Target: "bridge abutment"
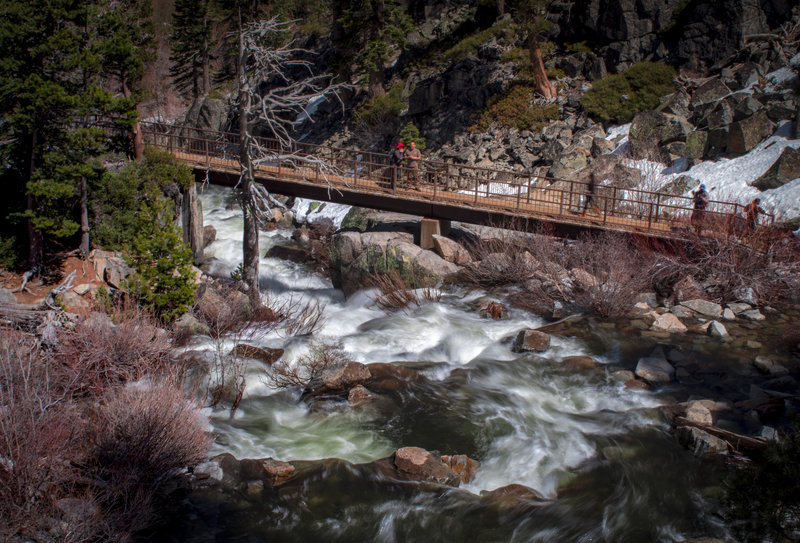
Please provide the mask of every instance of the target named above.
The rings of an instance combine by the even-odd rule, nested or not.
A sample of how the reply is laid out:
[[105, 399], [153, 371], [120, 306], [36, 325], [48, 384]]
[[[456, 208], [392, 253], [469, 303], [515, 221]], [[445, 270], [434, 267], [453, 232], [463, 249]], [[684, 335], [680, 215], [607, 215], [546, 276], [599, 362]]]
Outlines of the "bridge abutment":
[[451, 221], [447, 220], [432, 219], [428, 218], [422, 218], [420, 226], [420, 247], [424, 249], [432, 249], [434, 245], [433, 242], [433, 235], [441, 235], [446, 236], [449, 234], [451, 227]]

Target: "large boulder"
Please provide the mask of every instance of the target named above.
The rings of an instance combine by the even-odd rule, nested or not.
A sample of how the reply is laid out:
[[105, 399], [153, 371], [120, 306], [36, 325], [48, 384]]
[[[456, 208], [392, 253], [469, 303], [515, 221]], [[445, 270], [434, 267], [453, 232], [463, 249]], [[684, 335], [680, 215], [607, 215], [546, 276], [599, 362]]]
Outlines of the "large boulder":
[[461, 244], [447, 237], [434, 234], [433, 237], [434, 251], [442, 258], [448, 262], [454, 263], [458, 265], [466, 265], [472, 261], [470, 254]]
[[362, 233], [349, 231], [337, 233], [332, 239], [330, 249], [330, 269], [331, 279], [335, 287], [342, 289], [346, 296], [350, 296], [365, 285], [370, 275], [395, 270], [409, 283], [414, 286], [434, 284], [440, 279], [456, 273], [461, 269], [458, 265], [448, 262], [432, 251], [425, 250], [414, 244], [412, 235], [404, 232], [372, 232]]
[[692, 299], [692, 300], [681, 301], [681, 305], [690, 309], [694, 312], [706, 317], [716, 319], [720, 317], [722, 313], [722, 308], [719, 304], [701, 299]]
[[259, 347], [247, 344], [241, 343], [234, 346], [230, 353], [230, 357], [247, 358], [258, 360], [269, 366], [281, 358], [285, 350], [277, 348]]
[[681, 322], [677, 316], [671, 313], [665, 313], [658, 316], [650, 328], [655, 331], [671, 332], [676, 332], [680, 333], [685, 332], [689, 329]]
[[636, 115], [632, 122], [629, 133], [629, 142], [634, 155], [644, 156], [651, 150], [650, 146], [654, 144], [663, 147], [672, 142], [685, 142], [687, 135], [693, 131], [693, 127], [685, 118], [656, 111], [646, 111]]
[[763, 110], [747, 118], [733, 123], [730, 127], [727, 150], [732, 153], [741, 154], [745, 154], [754, 148], [762, 141], [774, 133], [775, 125]]
[[638, 362], [634, 373], [639, 377], [653, 384], [660, 384], [669, 383], [674, 378], [675, 372], [675, 368], [664, 358], [654, 356], [641, 358]]
[[126, 264], [126, 263], [120, 252], [113, 252], [97, 249], [91, 252], [90, 257], [98, 280], [104, 281], [110, 286], [117, 289], [122, 289], [125, 279], [134, 273], [134, 269]]
[[[201, 130], [215, 132], [221, 131], [227, 118], [230, 107], [226, 104], [224, 100], [212, 98], [204, 97], [196, 100], [192, 103], [187, 111], [182, 125], [186, 127], [191, 127]], [[188, 137], [191, 134], [181, 134]]]
[[777, 188], [795, 179], [800, 178], [800, 149], [796, 149], [791, 147], [786, 147], [773, 165], [760, 177], [752, 183], [752, 186], [761, 191]]
[[727, 96], [731, 93], [731, 89], [718, 78], [715, 78], [708, 81], [696, 89], [692, 95], [689, 107], [696, 112], [703, 112], [703, 108], [707, 108], [714, 105], [723, 98]]
[[727, 454], [728, 450], [728, 446], [725, 441], [712, 435], [705, 431], [698, 428], [683, 426], [678, 428], [677, 434], [678, 440], [683, 446], [692, 451], [695, 455], [700, 456], [706, 454]]

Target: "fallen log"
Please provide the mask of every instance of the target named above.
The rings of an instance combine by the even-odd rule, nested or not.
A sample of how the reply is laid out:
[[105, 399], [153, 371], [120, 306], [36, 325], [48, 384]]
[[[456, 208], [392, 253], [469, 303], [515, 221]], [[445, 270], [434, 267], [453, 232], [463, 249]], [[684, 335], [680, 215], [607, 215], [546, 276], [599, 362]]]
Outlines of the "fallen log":
[[707, 424], [693, 421], [683, 417], [676, 417], [674, 420], [674, 426], [688, 426], [695, 427], [704, 431], [727, 442], [734, 450], [744, 453], [750, 453], [759, 451], [767, 445], [768, 441], [763, 438], [758, 438], [746, 436], [729, 431]]

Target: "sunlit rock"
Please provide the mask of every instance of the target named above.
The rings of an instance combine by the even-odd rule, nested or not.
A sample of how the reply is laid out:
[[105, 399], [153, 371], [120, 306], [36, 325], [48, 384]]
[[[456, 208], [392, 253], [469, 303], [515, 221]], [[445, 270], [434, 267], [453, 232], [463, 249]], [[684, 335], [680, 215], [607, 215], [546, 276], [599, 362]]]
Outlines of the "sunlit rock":
[[416, 480], [434, 482], [451, 486], [458, 486], [461, 480], [459, 475], [452, 470], [446, 464], [434, 457], [433, 454], [419, 447], [405, 447], [396, 451], [393, 458], [394, 467], [405, 476]]
[[550, 336], [546, 333], [536, 330], [529, 329], [527, 330], [521, 330], [517, 335], [512, 348], [513, 352], [528, 352], [532, 351], [537, 352], [544, 352], [550, 348]]

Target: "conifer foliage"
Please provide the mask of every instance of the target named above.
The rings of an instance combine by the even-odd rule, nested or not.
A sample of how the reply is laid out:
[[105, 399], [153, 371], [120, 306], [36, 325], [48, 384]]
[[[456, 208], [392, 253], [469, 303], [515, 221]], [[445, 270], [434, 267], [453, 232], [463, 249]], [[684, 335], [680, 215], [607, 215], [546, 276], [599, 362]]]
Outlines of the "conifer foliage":
[[172, 19], [171, 48], [170, 60], [172, 63], [170, 71], [176, 89], [181, 93], [195, 98], [209, 92], [211, 83], [210, 64], [212, 57], [211, 53], [215, 44], [212, 38], [212, 12], [210, 0], [176, 0]]
[[49, 239], [64, 239], [75, 235], [86, 216], [86, 191], [91, 179], [97, 177], [97, 157], [108, 148], [108, 142], [99, 137], [98, 132], [77, 128], [86, 121], [102, 115], [113, 118], [122, 126], [131, 126], [136, 120], [135, 99], [110, 92], [107, 83], [114, 76], [103, 70], [116, 65], [115, 77], [126, 84], [141, 74], [135, 59], [142, 60], [141, 49], [148, 41], [144, 38], [136, 44], [126, 42], [123, 35], [109, 30], [115, 27], [111, 20], [123, 16], [121, 11], [130, 6], [125, 2], [108, 3], [97, 0], [8, 0], [0, 4], [0, 50], [7, 52], [0, 62], [0, 115], [5, 120], [0, 125], [0, 136], [4, 166], [1, 176], [9, 196], [0, 219], [7, 227], [16, 227], [18, 236], [28, 238], [28, 267], [40, 272], [45, 244]]

